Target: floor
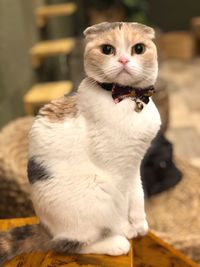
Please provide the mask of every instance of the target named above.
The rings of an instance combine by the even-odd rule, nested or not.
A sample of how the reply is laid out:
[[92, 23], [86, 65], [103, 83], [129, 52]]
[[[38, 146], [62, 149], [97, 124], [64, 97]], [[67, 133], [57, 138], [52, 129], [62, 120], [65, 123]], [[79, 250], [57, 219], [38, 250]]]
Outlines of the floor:
[[175, 155], [183, 159], [185, 159], [190, 163], [200, 168], [200, 58], [196, 58], [191, 61], [187, 62], [179, 61], [167, 61], [163, 62], [160, 66], [160, 76], [166, 80], [168, 84], [168, 89], [170, 93], [170, 124], [169, 128], [167, 132], [167, 137], [173, 142], [174, 146]]

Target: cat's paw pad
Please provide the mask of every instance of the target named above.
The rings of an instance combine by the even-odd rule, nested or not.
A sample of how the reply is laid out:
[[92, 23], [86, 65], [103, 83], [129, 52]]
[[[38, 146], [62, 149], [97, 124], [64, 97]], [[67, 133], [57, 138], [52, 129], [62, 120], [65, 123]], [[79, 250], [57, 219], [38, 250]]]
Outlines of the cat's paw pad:
[[109, 246], [107, 253], [109, 255], [116, 256], [126, 254], [129, 252], [130, 248], [130, 244], [129, 242], [125, 237], [121, 236], [116, 236], [116, 238], [115, 236], [113, 240], [112, 238], [112, 242]]

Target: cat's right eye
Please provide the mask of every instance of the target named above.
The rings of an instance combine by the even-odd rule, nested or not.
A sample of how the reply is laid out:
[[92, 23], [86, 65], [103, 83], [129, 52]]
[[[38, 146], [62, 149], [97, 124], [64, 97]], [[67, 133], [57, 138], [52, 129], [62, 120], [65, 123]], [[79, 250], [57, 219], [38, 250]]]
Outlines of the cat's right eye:
[[108, 55], [116, 53], [115, 52], [115, 48], [111, 45], [107, 44], [105, 44], [101, 46], [101, 49], [102, 53]]

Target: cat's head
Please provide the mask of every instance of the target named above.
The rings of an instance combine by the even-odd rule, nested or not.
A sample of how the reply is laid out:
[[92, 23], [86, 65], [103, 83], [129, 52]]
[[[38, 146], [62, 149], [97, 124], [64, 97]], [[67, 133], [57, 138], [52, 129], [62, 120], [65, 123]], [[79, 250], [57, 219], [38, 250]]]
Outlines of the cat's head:
[[117, 83], [122, 85], [143, 86], [148, 86], [154, 84], [157, 77], [158, 68], [157, 57], [157, 51], [155, 45], [152, 40], [154, 37], [154, 30], [151, 28], [142, 24], [136, 23], [128, 23], [120, 22], [112, 23], [104, 22], [87, 28], [84, 32], [86, 39], [86, 45], [84, 59], [85, 70], [88, 77], [90, 77], [99, 82], [110, 83]]

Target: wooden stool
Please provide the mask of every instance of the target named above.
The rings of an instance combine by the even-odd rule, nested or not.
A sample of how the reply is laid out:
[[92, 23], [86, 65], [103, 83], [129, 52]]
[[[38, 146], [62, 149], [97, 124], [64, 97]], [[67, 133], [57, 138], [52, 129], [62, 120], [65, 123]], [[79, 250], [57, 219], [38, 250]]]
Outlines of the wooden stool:
[[73, 38], [65, 38], [63, 39], [48, 41], [43, 41], [38, 43], [31, 48], [30, 53], [31, 54], [32, 66], [35, 68], [37, 68], [41, 66], [43, 59], [52, 56], [64, 54], [68, 55], [73, 49], [75, 45], [75, 39]]
[[[38, 266], [46, 267], [51, 266], [76, 267], [78, 266], [87, 267], [145, 267], [149, 266], [156, 267], [167, 267], [171, 266], [176, 267], [199, 267], [194, 262], [188, 259], [182, 254], [174, 249], [170, 246], [152, 234], [150, 233], [145, 237], [141, 238], [131, 241], [131, 250], [128, 255], [119, 256], [115, 257], [104, 255], [71, 255], [69, 256], [57, 255], [52, 252], [40, 252], [28, 254], [20, 255], [4, 265], [4, 267], [24, 266], [29, 267], [40, 267]], [[38, 223], [37, 218], [25, 218], [27, 219], [22, 219], [0, 220], [0, 231], [5, 231], [12, 227], [21, 226], [21, 225]]]
[[77, 9], [77, 8], [76, 4], [72, 3], [68, 3], [66, 4], [60, 4], [56, 5], [42, 6], [36, 9], [36, 23], [39, 28], [41, 28], [45, 26], [49, 17], [65, 15], [68, 16], [72, 15]]
[[40, 107], [54, 99], [58, 98], [64, 95], [69, 94], [72, 90], [73, 86], [71, 81], [60, 81], [58, 82], [53, 82], [37, 84], [32, 87], [25, 95], [23, 99], [25, 113], [28, 115], [35, 115]]

